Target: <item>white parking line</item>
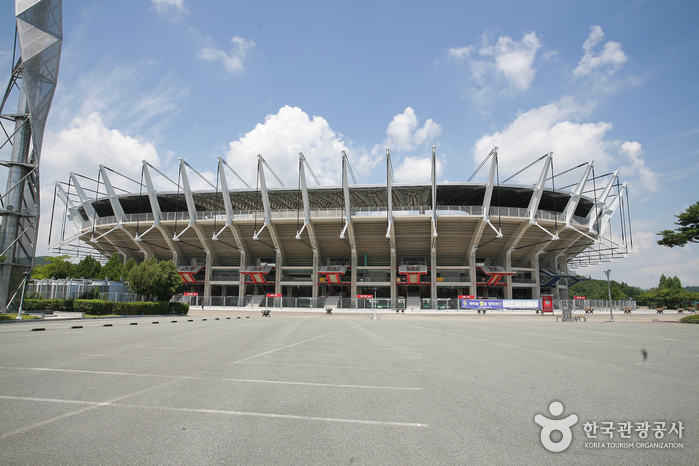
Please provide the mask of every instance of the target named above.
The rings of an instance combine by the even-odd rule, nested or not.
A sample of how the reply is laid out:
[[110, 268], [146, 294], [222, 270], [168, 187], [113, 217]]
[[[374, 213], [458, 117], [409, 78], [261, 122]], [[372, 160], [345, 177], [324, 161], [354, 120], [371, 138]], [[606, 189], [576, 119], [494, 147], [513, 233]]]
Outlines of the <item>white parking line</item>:
[[83, 353], [80, 355], [84, 356], [112, 358], [130, 358], [137, 359], [160, 360], [171, 360], [176, 358], [172, 357], [167, 358], [163, 357], [148, 357], [142, 356], [120, 355], [99, 354], [87, 353]]
[[113, 375], [130, 376], [147, 377], [170, 378], [175, 378], [184, 379], [190, 377], [180, 376], [175, 376], [151, 374], [128, 373], [122, 372], [97, 371], [70, 369], [44, 368], [11, 367], [0, 367], [0, 369], [11, 370], [45, 371], [50, 372], [82, 373], [100, 375]]
[[326, 353], [316, 353], [294, 352], [286, 352], [282, 355], [309, 355], [323, 357], [337, 357], [368, 358], [373, 358], [377, 357], [386, 359], [385, 358], [389, 357], [393, 359], [421, 359], [424, 357], [418, 356], [393, 356], [379, 355], [357, 354], [335, 354], [324, 352]]
[[[101, 407], [111, 407], [137, 409], [147, 409], [163, 411], [236, 416], [280, 419], [340, 423], [401, 427], [428, 428], [428, 424], [390, 421], [382, 421], [358, 419], [335, 418], [268, 413], [261, 413], [237, 411], [194, 408], [182, 408], [136, 405], [111, 402], [95, 402], [87, 401], [8, 396], [0, 395], [0, 399], [40, 402], [87, 405], [86, 409]], [[59, 418], [77, 414], [77, 412], [72, 412], [34, 425], [26, 428], [0, 435], [0, 439], [49, 423]]]
[[184, 348], [180, 347], [167, 347], [149, 346], [135, 346], [135, 348], [157, 349], [174, 350], [184, 350]]
[[120, 372], [96, 371], [69, 369], [39, 368], [11, 367], [0, 367], [0, 370], [17, 370], [38, 371], [76, 373], [103, 375], [112, 375], [177, 379], [186, 380], [224, 381], [246, 383], [260, 383], [284, 385], [318, 386], [332, 388], [347, 388], [368, 389], [391, 390], [398, 390], [419, 391], [423, 388], [413, 387], [375, 386], [367, 385], [355, 385], [306, 382], [299, 382], [268, 380], [254, 379], [222, 378], [191, 376], [158, 375]]
[[390, 370], [413, 371], [421, 371], [422, 369], [399, 368], [389, 367], [369, 367], [347, 366], [324, 365], [308, 364], [299, 364], [277, 363], [253, 362], [249, 362], [240, 362], [240, 364], [249, 364], [272, 365], [284, 366], [305, 367], [332, 368], [343, 369], [371, 370]]
[[355, 325], [355, 326], [322, 335], [291, 344], [271, 350], [267, 351], [242, 359], [228, 363], [231, 365], [243, 362], [261, 356], [283, 350], [284, 349], [300, 345], [307, 342], [312, 341], [345, 331], [350, 330], [354, 328], [360, 327], [360, 325]]

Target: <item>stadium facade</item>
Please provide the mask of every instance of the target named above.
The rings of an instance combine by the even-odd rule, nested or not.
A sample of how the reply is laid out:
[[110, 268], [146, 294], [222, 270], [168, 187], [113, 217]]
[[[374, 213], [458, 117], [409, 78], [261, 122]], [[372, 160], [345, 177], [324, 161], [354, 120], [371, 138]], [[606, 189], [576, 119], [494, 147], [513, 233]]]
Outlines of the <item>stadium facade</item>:
[[[480, 164], [488, 172], [486, 182], [436, 183], [436, 150], [433, 146], [431, 184], [397, 184], [393, 182], [390, 153], [386, 151], [386, 183], [378, 185], [350, 184], [353, 174], [346, 155], [342, 154], [342, 186], [308, 186], [307, 173], [316, 178], [303, 155], [299, 154], [298, 187], [268, 188], [264, 172], [275, 173], [259, 155], [256, 188], [229, 189], [229, 177], [236, 172], [219, 157], [216, 183], [208, 191], [191, 190], [189, 177], [200, 174], [182, 159], [177, 183], [144, 161], [138, 192], [119, 191], [110, 180], [120, 175], [101, 164], [96, 178], [71, 173], [69, 181], [56, 184], [57, 197], [65, 208], [65, 223], [72, 223], [77, 234], [67, 235], [65, 225], [52, 251], [62, 253], [96, 250], [106, 257], [116, 253], [139, 262], [147, 258], [172, 259], [178, 267], [187, 292], [241, 306], [263, 297], [306, 298], [310, 306], [337, 305], [339, 298], [353, 306], [367, 297], [381, 298], [394, 307], [438, 308], [438, 301], [466, 296], [508, 299], [538, 299], [544, 294], [567, 300], [569, 286], [581, 278], [574, 269], [627, 256], [632, 250], [626, 183], [619, 183], [618, 172], [595, 176], [593, 161], [575, 167], [580, 174], [578, 183], [556, 189], [551, 153], [539, 158], [525, 169], [541, 170], [534, 185], [508, 184], [499, 180], [497, 147]], [[167, 192], [154, 189], [153, 175], [170, 180], [176, 189]], [[612, 219], [619, 217], [620, 225], [612, 237]], [[88, 191], [82, 186], [90, 181], [96, 188]]]

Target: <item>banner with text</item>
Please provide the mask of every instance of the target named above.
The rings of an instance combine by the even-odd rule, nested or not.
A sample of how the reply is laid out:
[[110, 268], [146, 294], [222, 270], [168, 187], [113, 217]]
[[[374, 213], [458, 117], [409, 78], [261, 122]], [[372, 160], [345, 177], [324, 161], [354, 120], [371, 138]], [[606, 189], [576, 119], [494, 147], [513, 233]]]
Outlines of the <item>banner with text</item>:
[[534, 310], [540, 308], [540, 300], [508, 300], [486, 299], [460, 299], [460, 309], [501, 309]]

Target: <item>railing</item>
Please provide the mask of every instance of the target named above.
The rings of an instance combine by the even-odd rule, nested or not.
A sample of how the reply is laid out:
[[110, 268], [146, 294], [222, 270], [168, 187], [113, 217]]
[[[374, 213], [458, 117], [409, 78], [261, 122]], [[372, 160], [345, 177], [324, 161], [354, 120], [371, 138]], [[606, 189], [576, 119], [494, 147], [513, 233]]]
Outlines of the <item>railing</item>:
[[311, 274], [307, 275], [286, 275], [282, 274], [281, 279], [281, 281], [292, 282], [312, 282], [313, 280], [312, 276]]
[[213, 273], [211, 278], [211, 282], [216, 282], [227, 281], [225, 282], [239, 281], [240, 275], [241, 274], [221, 274]]
[[512, 276], [512, 283], [537, 283], [537, 280], [533, 278], [528, 278]]
[[374, 276], [368, 277], [358, 277], [357, 279], [357, 283], [363, 283], [384, 282], [390, 282], [391, 280], [390, 275], [388, 275], [384, 277], [378, 277]]
[[[409, 310], [466, 311], [466, 309], [460, 309], [460, 300], [455, 298], [439, 298], [433, 301], [429, 298], [399, 298], [392, 300], [388, 298], [354, 298], [322, 297], [317, 298], [303, 297], [290, 297], [276, 298], [260, 296], [247, 296], [242, 301], [236, 296], [208, 296], [174, 296], [171, 301], [188, 303], [193, 307], [208, 306], [218, 307], [263, 308], [306, 308], [313, 309], [324, 308], [328, 302], [338, 302], [333, 308], [352, 310], [384, 310], [388, 309], [395, 310], [407, 309]], [[570, 310], [583, 312], [586, 308], [593, 308], [599, 312], [609, 312], [609, 300], [587, 300], [553, 299], [553, 307], [555, 311]], [[613, 311], [619, 312], [624, 308], [637, 309], [636, 302], [632, 300], [616, 300], [611, 302]], [[532, 309], [524, 306], [520, 309], [516, 307], [501, 310], [505, 312], [528, 312], [535, 313], [537, 309]], [[128, 293], [129, 300], [136, 301], [138, 296]], [[126, 302], [131, 301], [122, 301], [128, 296], [121, 296], [119, 301]], [[408, 308], [408, 301], [412, 301], [412, 305]], [[532, 300], [522, 300], [528, 303]]]
[[[600, 311], [609, 311], [609, 300], [585, 300], [553, 299], [553, 306], [555, 310], [584, 310], [587, 308], [593, 308]], [[620, 310], [624, 308], [636, 309], [636, 302], [632, 300], [612, 300], [612, 309]]]
[[457, 275], [442, 275], [437, 277], [437, 283], [443, 282], [458, 283], [470, 282], [470, 280], [468, 274], [463, 275], [465, 276]]
[[529, 209], [524, 208], [508, 207], [503, 207], [491, 206], [489, 210], [489, 215], [492, 217], [499, 216], [528, 218], [530, 214]]
[[[482, 206], [437, 206], [437, 216], [448, 215], [463, 215], [480, 216], [484, 213]], [[529, 210], [524, 208], [490, 206], [489, 216], [500, 216], [524, 218], [529, 217]], [[393, 216], [420, 215], [432, 215], [432, 210], [430, 206], [399, 206], [393, 208]], [[345, 214], [345, 210], [340, 208], [331, 208], [327, 209], [311, 209], [310, 214], [311, 218], [342, 218]], [[387, 207], [359, 207], [350, 209], [353, 216], [384, 216], [387, 211]], [[225, 222], [227, 217], [225, 211], [205, 211], [196, 213], [196, 220], [214, 220]], [[302, 215], [302, 211], [295, 209], [272, 210], [271, 219], [294, 219]], [[264, 212], [251, 210], [237, 210], [232, 212], [232, 220], [246, 220], [253, 219], [256, 214], [259, 219], [264, 218]], [[150, 213], [124, 215], [123, 223], [134, 223], [138, 222], [149, 223], [154, 222], [154, 215]], [[181, 212], [162, 212], [160, 221], [182, 221], [189, 222], [189, 214], [186, 210]], [[563, 213], [537, 210], [537, 219], [565, 221]], [[116, 216], [98, 217], [94, 222], [94, 226], [112, 225], [117, 223]], [[574, 216], [573, 220], [577, 225], [586, 226], [584, 218]], [[82, 225], [83, 230], [91, 229], [94, 221], [85, 221]]]

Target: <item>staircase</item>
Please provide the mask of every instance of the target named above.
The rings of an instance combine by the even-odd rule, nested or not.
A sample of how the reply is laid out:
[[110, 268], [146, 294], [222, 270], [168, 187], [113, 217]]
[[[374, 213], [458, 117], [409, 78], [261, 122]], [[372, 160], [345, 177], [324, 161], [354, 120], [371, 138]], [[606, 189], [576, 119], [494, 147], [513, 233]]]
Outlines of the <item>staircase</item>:
[[327, 296], [326, 298], [324, 307], [327, 308], [337, 309], [338, 307], [339, 301], [341, 297], [339, 296]]
[[417, 309], [417, 310], [421, 309], [421, 304], [422, 302], [420, 297], [408, 297], [407, 299], [406, 308], [409, 309]]

